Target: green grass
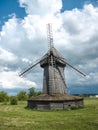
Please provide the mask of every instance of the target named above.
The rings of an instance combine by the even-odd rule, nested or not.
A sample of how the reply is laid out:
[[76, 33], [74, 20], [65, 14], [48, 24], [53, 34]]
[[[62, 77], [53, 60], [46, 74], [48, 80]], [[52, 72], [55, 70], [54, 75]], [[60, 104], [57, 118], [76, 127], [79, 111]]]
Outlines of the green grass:
[[84, 108], [72, 110], [68, 110], [48, 111], [41, 111], [31, 110], [25, 109], [26, 105], [26, 102], [19, 103], [18, 105], [14, 105], [6, 104], [8, 105], [0, 104], [0, 130], [98, 130], [98, 99], [91, 98], [93, 99], [86, 99], [84, 100], [85, 106]]

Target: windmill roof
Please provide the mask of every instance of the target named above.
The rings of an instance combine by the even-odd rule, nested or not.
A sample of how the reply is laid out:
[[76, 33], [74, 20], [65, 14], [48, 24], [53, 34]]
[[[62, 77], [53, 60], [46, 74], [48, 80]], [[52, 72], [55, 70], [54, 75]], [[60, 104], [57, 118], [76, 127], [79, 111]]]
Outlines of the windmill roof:
[[41, 60], [43, 60], [47, 58], [51, 55], [52, 55], [58, 59], [58, 60], [61, 59], [63, 63], [64, 62], [65, 64], [65, 58], [58, 52], [56, 48], [52, 47], [48, 50], [48, 51], [42, 58]]
[[46, 94], [42, 94], [36, 97], [34, 97], [28, 100], [32, 100], [35, 101], [33, 100], [38, 101], [63, 101], [76, 100], [81, 100], [84, 98], [77, 96], [75, 96], [67, 94], [56, 94], [50, 95]]

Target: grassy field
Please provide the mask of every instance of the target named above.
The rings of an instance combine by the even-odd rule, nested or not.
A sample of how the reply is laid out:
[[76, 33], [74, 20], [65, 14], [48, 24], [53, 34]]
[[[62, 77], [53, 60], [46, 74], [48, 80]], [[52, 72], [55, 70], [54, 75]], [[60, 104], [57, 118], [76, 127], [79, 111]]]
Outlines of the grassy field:
[[90, 98], [91, 99], [86, 99], [84, 100], [85, 104], [85, 107], [80, 109], [71, 110], [67, 110], [61, 111], [63, 110], [55, 111], [38, 111], [25, 109], [26, 103], [27, 102], [21, 103], [20, 103], [17, 105], [12, 105], [6, 104], [8, 105], [0, 104], [0, 130], [98, 130], [98, 99]]

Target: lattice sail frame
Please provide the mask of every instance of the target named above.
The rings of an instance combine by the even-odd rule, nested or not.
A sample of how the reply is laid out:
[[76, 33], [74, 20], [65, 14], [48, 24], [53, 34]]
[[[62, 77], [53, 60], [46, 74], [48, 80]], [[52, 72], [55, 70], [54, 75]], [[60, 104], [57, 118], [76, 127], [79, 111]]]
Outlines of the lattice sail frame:
[[49, 49], [53, 47], [54, 47], [53, 38], [53, 36], [52, 25], [53, 24], [49, 23], [47, 25], [47, 35], [48, 45]]

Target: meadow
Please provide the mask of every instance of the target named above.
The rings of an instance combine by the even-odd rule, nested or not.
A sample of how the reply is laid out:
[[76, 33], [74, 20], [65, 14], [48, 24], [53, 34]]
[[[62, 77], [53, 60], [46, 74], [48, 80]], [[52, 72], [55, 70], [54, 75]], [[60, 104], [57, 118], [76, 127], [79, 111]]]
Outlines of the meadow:
[[85, 98], [84, 103], [84, 108], [69, 110], [64, 110], [46, 111], [38, 111], [24, 108], [26, 107], [26, 102], [19, 102], [18, 105], [10, 105], [8, 102], [7, 104], [1, 103], [0, 106], [0, 130], [98, 130], [98, 98]]

